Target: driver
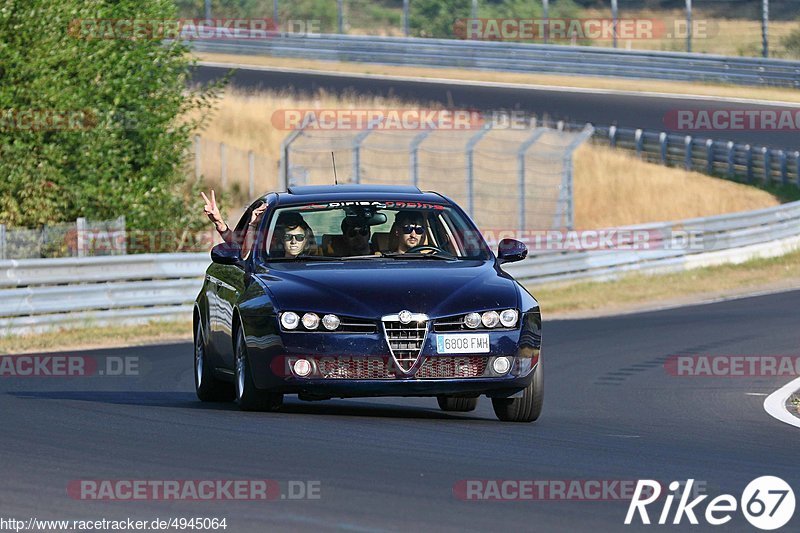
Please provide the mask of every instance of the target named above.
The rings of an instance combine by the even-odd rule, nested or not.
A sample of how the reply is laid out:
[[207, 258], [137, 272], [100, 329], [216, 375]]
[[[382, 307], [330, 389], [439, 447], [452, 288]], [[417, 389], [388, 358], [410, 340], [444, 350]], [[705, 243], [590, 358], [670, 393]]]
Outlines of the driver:
[[391, 238], [390, 248], [400, 253], [405, 253], [410, 249], [419, 246], [424, 245], [426, 241], [425, 222], [423, 215], [419, 212], [415, 211], [404, 211], [397, 214], [390, 234]]

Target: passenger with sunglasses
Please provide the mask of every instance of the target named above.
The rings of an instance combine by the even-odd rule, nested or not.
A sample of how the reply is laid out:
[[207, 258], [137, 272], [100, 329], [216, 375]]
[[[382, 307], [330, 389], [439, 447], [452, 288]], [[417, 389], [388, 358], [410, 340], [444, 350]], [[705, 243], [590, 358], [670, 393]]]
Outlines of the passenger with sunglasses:
[[424, 245], [426, 240], [424, 218], [422, 213], [411, 211], [397, 213], [391, 232], [391, 238], [390, 245], [391, 249], [400, 253], [404, 253], [410, 249], [419, 246]]
[[354, 256], [369, 255], [373, 253], [370, 241], [371, 232], [368, 220], [358, 217], [346, 216], [341, 223], [341, 230], [344, 237], [344, 255]]
[[316, 243], [312, 229], [303, 218], [301, 214], [294, 212], [285, 212], [280, 215], [276, 223], [275, 240], [279, 251], [282, 247], [284, 257], [289, 258], [296, 258], [302, 255], [316, 255]]

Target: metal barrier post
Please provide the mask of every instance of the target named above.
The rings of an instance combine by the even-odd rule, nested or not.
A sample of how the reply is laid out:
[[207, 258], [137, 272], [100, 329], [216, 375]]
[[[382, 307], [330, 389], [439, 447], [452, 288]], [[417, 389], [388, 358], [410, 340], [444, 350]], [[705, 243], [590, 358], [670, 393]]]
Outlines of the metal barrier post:
[[636, 156], [641, 158], [642, 154], [643, 146], [643, 130], [638, 128], [635, 132], [635, 146]]
[[493, 127], [493, 122], [489, 121], [483, 128], [469, 139], [466, 146], [467, 166], [467, 211], [470, 217], [474, 217], [474, 149], [476, 145]]
[[684, 137], [685, 151], [685, 159], [684, 163], [686, 171], [691, 171], [693, 166], [692, 157], [692, 136], [688, 135]]
[[666, 132], [662, 132], [659, 134], [660, 150], [660, 158], [662, 164], [666, 165], [667, 161], [668, 136]]
[[609, 137], [610, 147], [615, 148], [616, 146], [616, 141], [617, 127], [613, 125], [609, 127]]
[[77, 257], [85, 257], [87, 254], [87, 223], [86, 218], [81, 217], [76, 220], [77, 244]]
[[0, 260], [4, 260], [7, 258], [6, 245], [6, 228], [5, 224], [0, 224]]
[[547, 131], [546, 128], [537, 128], [520, 146], [518, 150], [518, 180], [519, 208], [518, 220], [519, 230], [524, 230], [526, 222], [526, 212], [525, 161], [525, 155], [528, 149]]
[[796, 175], [796, 184], [799, 188], [800, 186], [800, 151], [795, 151], [795, 163], [796, 169], [795, 167]]
[[751, 183], [753, 179], [753, 150], [750, 144], [745, 145], [746, 157], [746, 170], [747, 182]]
[[707, 174], [711, 174], [713, 172], [714, 164], [714, 144], [712, 139], [706, 139], [706, 157], [707, 161], [706, 170]]
[[735, 145], [733, 141], [729, 141], [727, 144], [727, 158], [728, 168], [727, 172], [729, 178], [733, 178], [735, 174], [735, 154], [734, 149]]

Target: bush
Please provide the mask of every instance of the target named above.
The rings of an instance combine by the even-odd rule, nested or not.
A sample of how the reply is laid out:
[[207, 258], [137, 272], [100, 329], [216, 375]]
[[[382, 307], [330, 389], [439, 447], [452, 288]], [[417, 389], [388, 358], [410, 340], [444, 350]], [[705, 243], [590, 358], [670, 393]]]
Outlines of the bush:
[[[114, 219], [124, 214], [131, 229], [171, 229], [202, 224], [196, 206], [188, 211], [184, 159], [191, 131], [199, 124], [180, 120], [189, 109], [211, 107], [217, 90], [187, 93], [186, 85], [190, 64], [185, 46], [178, 42], [167, 44], [157, 39], [97, 38], [88, 21], [100, 19], [175, 19], [176, 13], [173, 0], [7, 0], [0, 10], [0, 167], [0, 222], [17, 226], [38, 226], [85, 217], [97, 220]], [[73, 124], [29, 123], [30, 116], [68, 118]]]
[[790, 34], [781, 39], [781, 43], [790, 57], [796, 58], [800, 58], [800, 28], [798, 28], [793, 30]]

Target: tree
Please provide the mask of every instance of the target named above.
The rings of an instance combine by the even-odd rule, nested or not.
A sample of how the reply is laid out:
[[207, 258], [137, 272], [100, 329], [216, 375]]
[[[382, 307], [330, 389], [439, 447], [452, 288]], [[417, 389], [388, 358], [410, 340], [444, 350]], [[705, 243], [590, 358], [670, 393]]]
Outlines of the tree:
[[125, 33], [125, 25], [114, 21], [154, 21], [175, 20], [176, 11], [172, 0], [6, 0], [0, 11], [0, 201], [0, 223], [29, 226], [73, 220], [80, 216], [96, 219], [112, 219], [124, 214], [131, 229], [170, 229], [203, 222], [194, 209], [187, 210], [185, 155], [191, 133], [199, 124], [182, 119], [190, 109], [212, 107], [218, 88], [199, 92], [187, 91], [186, 84], [191, 64], [185, 45], [177, 41], [167, 44], [154, 23], [148, 35]]

